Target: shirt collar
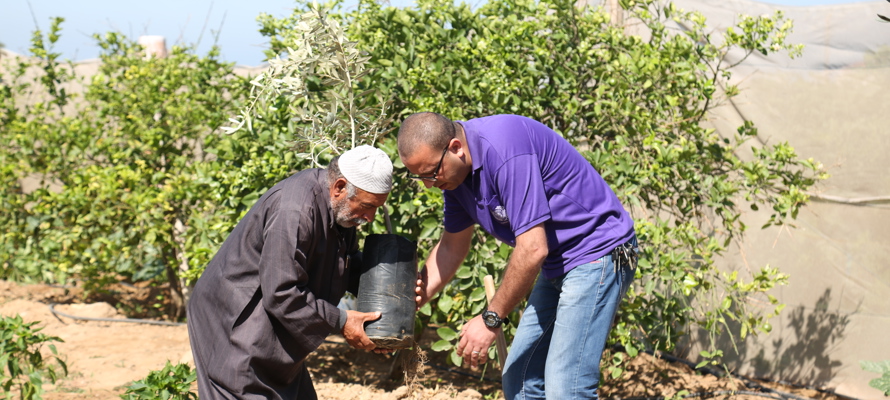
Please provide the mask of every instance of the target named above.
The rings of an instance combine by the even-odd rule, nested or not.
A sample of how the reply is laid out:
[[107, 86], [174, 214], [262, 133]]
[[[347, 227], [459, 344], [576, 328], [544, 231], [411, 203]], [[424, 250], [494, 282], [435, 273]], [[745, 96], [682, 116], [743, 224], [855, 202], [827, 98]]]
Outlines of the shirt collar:
[[461, 121], [456, 121], [463, 129], [472, 160], [474, 172], [479, 170], [483, 165], [481, 139], [477, 131], [469, 124], [469, 120], [465, 122]]

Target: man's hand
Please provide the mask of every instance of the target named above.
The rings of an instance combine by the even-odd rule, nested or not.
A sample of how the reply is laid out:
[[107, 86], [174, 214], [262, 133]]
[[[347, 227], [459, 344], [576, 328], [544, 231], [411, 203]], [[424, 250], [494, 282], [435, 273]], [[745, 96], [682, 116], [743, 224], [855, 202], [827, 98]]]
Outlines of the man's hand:
[[476, 369], [479, 364], [484, 364], [487, 360], [488, 350], [496, 338], [497, 329], [502, 328], [492, 329], [487, 327], [480, 316], [476, 316], [467, 323], [462, 329], [460, 334], [461, 338], [457, 348], [457, 354], [464, 358], [465, 362], [469, 362], [471, 368]]
[[474, 227], [470, 226], [462, 231], [455, 233], [444, 232], [439, 242], [432, 248], [423, 268], [418, 272], [415, 290], [416, 309], [418, 310], [440, 291], [453, 277], [468, 253], [472, 240]]
[[416, 300], [416, 311], [417, 311], [430, 300], [427, 296], [426, 291], [427, 285], [426, 280], [424, 274], [425, 270], [421, 271], [418, 271], [415, 291], [416, 295], [415, 302]]
[[381, 312], [366, 313], [350, 310], [344, 310], [347, 314], [347, 321], [343, 328], [342, 333], [348, 344], [355, 348], [365, 350], [372, 350], [376, 353], [389, 353], [394, 350], [389, 349], [376, 349], [376, 345], [369, 339], [365, 332], [364, 327], [365, 322], [377, 320], [381, 317]]

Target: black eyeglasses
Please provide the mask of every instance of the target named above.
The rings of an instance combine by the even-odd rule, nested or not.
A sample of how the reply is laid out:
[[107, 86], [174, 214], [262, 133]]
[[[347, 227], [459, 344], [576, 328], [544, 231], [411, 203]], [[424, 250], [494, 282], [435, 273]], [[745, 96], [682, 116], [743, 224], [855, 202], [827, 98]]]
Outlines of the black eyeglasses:
[[424, 176], [413, 174], [408, 173], [407, 176], [408, 178], [420, 181], [436, 182], [438, 174], [445, 156], [450, 146], [450, 139], [449, 141], [449, 145], [446, 145], [445, 149], [443, 149], [442, 155], [439, 161], [433, 174], [432, 175]]

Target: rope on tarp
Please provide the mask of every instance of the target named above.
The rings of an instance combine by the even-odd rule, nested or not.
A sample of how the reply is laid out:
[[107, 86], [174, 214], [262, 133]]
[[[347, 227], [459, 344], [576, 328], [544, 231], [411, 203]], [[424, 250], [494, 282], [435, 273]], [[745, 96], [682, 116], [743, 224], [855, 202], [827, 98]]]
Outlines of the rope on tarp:
[[830, 203], [879, 208], [890, 208], [890, 196], [877, 196], [853, 198], [849, 198], [838, 196], [822, 194], [808, 193], [807, 194], [810, 198], [815, 201]]

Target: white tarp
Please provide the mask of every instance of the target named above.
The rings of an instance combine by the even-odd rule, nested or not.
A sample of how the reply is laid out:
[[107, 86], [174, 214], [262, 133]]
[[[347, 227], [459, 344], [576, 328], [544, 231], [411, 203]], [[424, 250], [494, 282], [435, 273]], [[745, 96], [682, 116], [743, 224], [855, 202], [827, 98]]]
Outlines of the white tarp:
[[[890, 139], [890, 24], [878, 22], [877, 14], [890, 15], [890, 4], [883, 0], [841, 5], [802, 7], [777, 6], [742, 0], [679, 0], [674, 3], [686, 10], [699, 10], [707, 17], [709, 27], [728, 27], [736, 22], [740, 13], [757, 16], [781, 9], [794, 22], [794, 32], [787, 40], [805, 45], [803, 56], [793, 60], [784, 55], [752, 55], [734, 70], [732, 81], [740, 86], [741, 94], [714, 111], [710, 121], [722, 135], [731, 137], [744, 118], [758, 126], [761, 145], [788, 141], [802, 158], [814, 158], [827, 166], [832, 176], [815, 190], [816, 200], [800, 214], [794, 230], [759, 230], [765, 216], [753, 212], [745, 218], [751, 228], [740, 247], [725, 258], [730, 266], [755, 270], [767, 264], [791, 275], [790, 284], [773, 292], [787, 307], [773, 323], [773, 333], [748, 340], [740, 346], [741, 356], [729, 356], [731, 367], [743, 375], [764, 377], [831, 389], [842, 395], [863, 399], [883, 399], [882, 393], [867, 384], [879, 375], [861, 370], [860, 361], [890, 360], [890, 293], [890, 179]], [[729, 61], [739, 60], [739, 52], [728, 55]]]

